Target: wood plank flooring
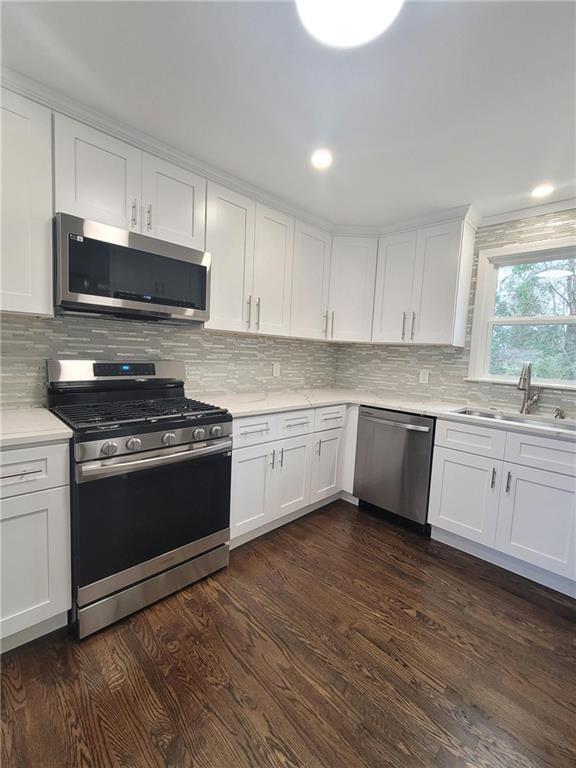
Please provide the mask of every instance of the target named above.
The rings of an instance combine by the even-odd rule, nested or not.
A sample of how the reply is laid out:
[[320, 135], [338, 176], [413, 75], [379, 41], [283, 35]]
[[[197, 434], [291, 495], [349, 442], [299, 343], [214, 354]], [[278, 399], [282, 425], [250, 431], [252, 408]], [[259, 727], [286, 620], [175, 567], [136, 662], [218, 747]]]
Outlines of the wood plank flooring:
[[437, 543], [421, 539], [345, 502], [337, 502], [233, 552], [230, 567], [80, 643], [63, 632], [3, 655], [2, 662], [2, 765], [11, 768], [159, 768], [433, 768], [573, 768], [576, 764], [576, 602]]

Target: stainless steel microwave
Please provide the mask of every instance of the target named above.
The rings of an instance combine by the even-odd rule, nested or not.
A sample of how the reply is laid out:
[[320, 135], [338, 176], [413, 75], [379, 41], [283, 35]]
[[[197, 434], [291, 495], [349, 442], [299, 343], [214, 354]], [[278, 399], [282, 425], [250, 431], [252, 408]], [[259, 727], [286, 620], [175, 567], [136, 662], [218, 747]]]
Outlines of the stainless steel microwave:
[[54, 218], [55, 256], [55, 304], [58, 311], [76, 311], [148, 318], [156, 320], [208, 321], [209, 313], [211, 255], [204, 252], [58, 212]]

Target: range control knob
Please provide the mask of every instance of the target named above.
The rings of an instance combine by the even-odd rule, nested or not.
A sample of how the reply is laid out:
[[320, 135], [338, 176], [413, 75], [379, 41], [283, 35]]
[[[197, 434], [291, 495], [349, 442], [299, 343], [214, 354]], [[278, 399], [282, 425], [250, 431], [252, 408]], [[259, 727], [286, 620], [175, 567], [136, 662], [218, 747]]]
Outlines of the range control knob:
[[142, 447], [142, 442], [140, 438], [136, 437], [130, 437], [126, 442], [126, 448], [130, 451], [139, 451]]
[[117, 443], [113, 441], [107, 441], [101, 446], [100, 453], [106, 456], [112, 456], [117, 452], [118, 448]]
[[210, 435], [213, 437], [220, 437], [222, 434], [222, 427], [219, 425], [215, 425], [210, 428]]
[[171, 432], [166, 432], [162, 437], [162, 444], [165, 446], [169, 446], [174, 445], [176, 441], [176, 437], [175, 433]]
[[205, 438], [206, 434], [206, 430], [201, 427], [199, 427], [193, 430], [193, 438], [196, 440], [201, 440]]

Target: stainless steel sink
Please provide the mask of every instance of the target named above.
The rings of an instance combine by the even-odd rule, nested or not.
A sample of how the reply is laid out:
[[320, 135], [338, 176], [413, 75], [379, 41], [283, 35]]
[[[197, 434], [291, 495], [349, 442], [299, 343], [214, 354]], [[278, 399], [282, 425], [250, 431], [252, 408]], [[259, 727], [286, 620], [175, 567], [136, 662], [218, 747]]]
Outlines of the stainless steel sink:
[[489, 411], [467, 408], [463, 408], [455, 411], [455, 413], [494, 420], [551, 428], [560, 431], [565, 431], [576, 432], [576, 425], [564, 421], [559, 419], [544, 419], [527, 415], [517, 415], [494, 411]]

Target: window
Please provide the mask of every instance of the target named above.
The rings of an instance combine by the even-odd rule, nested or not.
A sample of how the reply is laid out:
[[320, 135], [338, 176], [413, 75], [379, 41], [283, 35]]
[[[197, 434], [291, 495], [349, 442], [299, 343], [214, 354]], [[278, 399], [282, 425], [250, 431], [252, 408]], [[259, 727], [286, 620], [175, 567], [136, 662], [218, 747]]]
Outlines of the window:
[[475, 305], [470, 366], [470, 378], [516, 383], [523, 362], [532, 362], [533, 376], [540, 384], [561, 387], [576, 387], [576, 240], [568, 239], [554, 243], [538, 244], [521, 249], [517, 247], [482, 251], [479, 256], [477, 293]]

